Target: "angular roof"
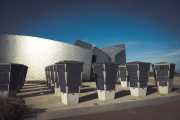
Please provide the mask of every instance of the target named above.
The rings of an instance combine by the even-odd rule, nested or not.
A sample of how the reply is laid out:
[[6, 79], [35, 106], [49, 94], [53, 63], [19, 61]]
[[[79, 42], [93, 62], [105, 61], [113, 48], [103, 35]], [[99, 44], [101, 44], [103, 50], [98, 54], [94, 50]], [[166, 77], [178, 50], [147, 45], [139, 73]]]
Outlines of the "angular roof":
[[152, 63], [138, 61], [133, 61], [135, 62], [130, 62], [124, 64], [150, 64]]
[[83, 41], [79, 40], [78, 39], [74, 45], [79, 46], [83, 48], [89, 49], [92, 50], [92, 45]]
[[13, 64], [18, 65], [23, 65], [21, 64], [9, 62], [4, 62], [6, 63], [0, 63], [0, 65], [9, 65]]
[[71, 61], [63, 60], [65, 61], [61, 61], [54, 64], [86, 64], [83, 62], [77, 61], [73, 61], [69, 60]]
[[177, 65], [173, 63], [161, 62], [159, 63], [155, 63], [151, 65]]
[[91, 65], [103, 64], [115, 64], [119, 65], [121, 63], [115, 62], [96, 62], [98, 63], [94, 63]]

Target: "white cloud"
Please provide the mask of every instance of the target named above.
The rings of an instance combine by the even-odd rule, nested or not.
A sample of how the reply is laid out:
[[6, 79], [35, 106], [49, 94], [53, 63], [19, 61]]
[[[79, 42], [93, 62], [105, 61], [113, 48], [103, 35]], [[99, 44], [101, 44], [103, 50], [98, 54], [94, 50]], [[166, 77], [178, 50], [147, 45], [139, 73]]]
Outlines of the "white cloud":
[[167, 54], [165, 55], [167, 56], [180, 55], [180, 49], [178, 50], [177, 50], [174, 52]]
[[87, 42], [88, 42], [88, 38], [83, 38], [82, 41]]
[[125, 42], [126, 49], [127, 48], [128, 48], [132, 46], [135, 46], [136, 43], [136, 45], [140, 42]]
[[131, 45], [139, 43], [140, 42], [127, 42], [124, 44], [129, 45]]
[[161, 51], [155, 51], [151, 52], [145, 52], [148, 53], [154, 53], [163, 52]]
[[173, 41], [177, 43], [179, 41]]

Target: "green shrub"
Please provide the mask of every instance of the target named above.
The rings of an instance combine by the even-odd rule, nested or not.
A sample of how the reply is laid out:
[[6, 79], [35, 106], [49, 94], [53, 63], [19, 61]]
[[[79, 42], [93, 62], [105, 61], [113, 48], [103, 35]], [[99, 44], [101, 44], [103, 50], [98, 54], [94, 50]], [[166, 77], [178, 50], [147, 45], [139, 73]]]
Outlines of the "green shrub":
[[18, 97], [11, 97], [13, 98], [8, 98], [0, 99], [0, 120], [16, 120], [20, 119], [23, 113], [25, 106], [26, 108], [25, 104], [25, 101], [22, 99]]
[[153, 72], [149, 72], [149, 77], [153, 77], [154, 76]]
[[178, 73], [174, 71], [174, 74], [180, 74]]

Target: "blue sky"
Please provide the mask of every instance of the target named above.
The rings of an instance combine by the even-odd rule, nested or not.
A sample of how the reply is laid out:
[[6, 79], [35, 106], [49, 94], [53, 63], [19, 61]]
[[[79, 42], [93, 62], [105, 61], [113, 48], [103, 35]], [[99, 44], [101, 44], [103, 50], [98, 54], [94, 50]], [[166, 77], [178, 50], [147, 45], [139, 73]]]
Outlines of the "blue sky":
[[153, 63], [164, 62], [176, 63], [176, 72], [180, 72], [180, 4], [180, 0], [15, 0], [17, 1], [9, 0], [1, 0], [0, 9], [0, 34], [11, 34], [32, 36], [50, 39], [67, 43], [74, 44], [77, 39], [79, 39], [92, 44], [99, 48], [119, 44], [125, 43], [126, 49], [126, 56], [127, 62], [140, 61]]

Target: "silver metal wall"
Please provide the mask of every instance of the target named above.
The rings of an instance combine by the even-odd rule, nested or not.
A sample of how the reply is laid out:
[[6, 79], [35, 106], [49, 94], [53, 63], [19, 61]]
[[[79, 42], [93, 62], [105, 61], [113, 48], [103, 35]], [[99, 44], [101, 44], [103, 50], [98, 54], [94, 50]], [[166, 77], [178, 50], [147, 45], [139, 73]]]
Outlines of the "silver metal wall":
[[117, 54], [115, 56], [115, 62], [119, 62], [121, 66], [122, 65], [125, 65], [126, 61], [126, 53], [125, 49], [123, 50]]
[[93, 49], [92, 45], [83, 41], [79, 40], [77, 40], [74, 45], [80, 46], [80, 47], [92, 50]]
[[95, 62], [110, 62], [111, 60], [111, 58], [104, 52], [96, 47], [94, 47], [90, 44], [80, 40], [77, 40], [75, 44], [75, 45], [79, 46], [83, 48], [86, 48], [92, 50], [92, 55], [96, 55], [97, 57], [97, 61]]
[[112, 62], [119, 62], [121, 66], [122, 65], [125, 65], [126, 61], [126, 55], [125, 48], [125, 44], [118, 44], [120, 45], [108, 46], [110, 47], [99, 48], [104, 52], [110, 57]]
[[0, 35], [0, 62], [11, 62], [16, 63], [23, 64], [29, 67], [27, 73], [26, 80], [45, 80], [45, 66], [47, 66], [55, 63], [62, 60], [72, 60], [85, 62], [84, 69], [83, 79], [85, 79], [89, 80], [90, 76], [91, 63], [92, 55], [92, 50], [91, 50], [74, 45], [69, 44], [51, 40], [40, 38], [27, 36], [15, 35]]
[[26, 80], [45, 80], [45, 66], [47, 66], [63, 60], [73, 60], [78, 61], [85, 62], [84, 68], [83, 70], [84, 74], [83, 75], [83, 79], [90, 80], [92, 54], [97, 56], [97, 61], [95, 62], [101, 62], [108, 61], [106, 62], [114, 61], [115, 56], [117, 61], [123, 64], [126, 60], [125, 49], [125, 44], [122, 44], [114, 46], [107, 47], [100, 49], [96, 47], [91, 47], [93, 46], [89, 44], [79, 40], [76, 41], [75, 45], [73, 45], [61, 42], [35, 37], [28, 36], [14, 35], [0, 35], [0, 63], [3, 62], [11, 62], [16, 63], [23, 64], [29, 67], [27, 73]]
[[111, 59], [106, 53], [99, 49], [95, 47], [93, 49], [93, 53], [92, 54], [97, 56], [97, 61], [95, 62], [111, 62]]

